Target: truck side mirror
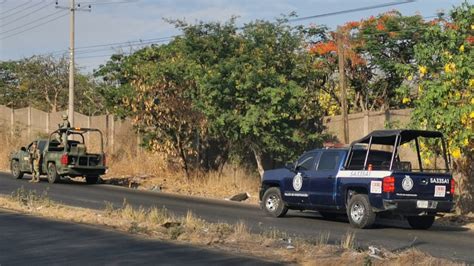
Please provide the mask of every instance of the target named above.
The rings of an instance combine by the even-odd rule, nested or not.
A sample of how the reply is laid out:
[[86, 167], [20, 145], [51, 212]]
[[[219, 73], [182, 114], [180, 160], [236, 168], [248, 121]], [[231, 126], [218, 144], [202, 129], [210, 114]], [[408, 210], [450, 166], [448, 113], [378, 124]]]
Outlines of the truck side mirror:
[[285, 168], [287, 168], [289, 170], [294, 172], [295, 170], [296, 172], [296, 168], [294, 164], [293, 163], [289, 163], [289, 162], [285, 164]]

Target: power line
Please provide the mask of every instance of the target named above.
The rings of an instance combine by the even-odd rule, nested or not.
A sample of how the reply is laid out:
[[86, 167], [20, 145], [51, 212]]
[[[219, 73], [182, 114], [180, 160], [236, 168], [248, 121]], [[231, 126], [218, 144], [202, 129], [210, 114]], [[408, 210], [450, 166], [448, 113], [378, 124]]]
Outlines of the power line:
[[3, 20], [10, 17], [23, 12], [30, 9], [40, 5], [45, 1], [43, 0], [41, 2], [37, 3], [25, 8], [8, 15], [2, 17], [2, 21]]
[[30, 21], [30, 22], [16, 27], [6, 31], [2, 32], [0, 32], [0, 35], [4, 35], [3, 34], [15, 31], [24, 27], [27, 26], [34, 24], [39, 21], [43, 20], [50, 17], [62, 12], [64, 11], [59, 11], [39, 18], [33, 21]]
[[29, 4], [31, 1], [31, 0], [29, 1], [24, 3], [17, 6], [13, 8], [0, 13], [0, 15], [2, 15], [10, 12], [24, 6]]
[[307, 20], [317, 18], [331, 16], [344, 14], [375, 9], [392, 6], [406, 4], [415, 2], [417, 0], [404, 0], [406, 1], [402, 1], [390, 2], [388, 3], [369, 6], [345, 10], [326, 13], [319, 14], [315, 15], [297, 18], [288, 20], [290, 22], [294, 22]]
[[50, 3], [47, 3], [47, 4], [24, 15], [19, 18], [16, 19], [11, 21], [4, 24], [2, 24], [2, 27], [6, 26], [15, 22], [23, 19], [29, 16], [30, 15], [35, 13], [50, 6]]
[[[54, 18], [46, 21], [42, 23], [26, 29], [22, 31], [0, 38], [0, 40], [3, 40], [17, 35], [23, 33], [32, 29], [34, 29], [51, 22], [61, 18], [69, 14], [66, 13]], [[53, 14], [56, 14], [61, 12], [57, 12]]]
[[119, 4], [123, 4], [132, 3], [140, 1], [141, 0], [128, 0], [130, 1], [125, 1], [107, 2], [100, 2], [88, 1], [78, 3], [80, 4], [90, 4], [95, 6], [100, 5], [104, 5]]

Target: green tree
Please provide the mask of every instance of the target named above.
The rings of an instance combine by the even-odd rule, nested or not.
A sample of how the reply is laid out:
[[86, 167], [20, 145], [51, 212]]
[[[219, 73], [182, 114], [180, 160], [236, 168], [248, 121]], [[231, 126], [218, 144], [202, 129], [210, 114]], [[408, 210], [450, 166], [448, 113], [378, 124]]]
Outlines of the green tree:
[[292, 159], [303, 150], [321, 142], [323, 128], [321, 119], [323, 113], [317, 102], [317, 88], [313, 87], [316, 74], [312, 59], [308, 51], [306, 43], [307, 39], [321, 33], [317, 31], [309, 31], [301, 27], [290, 27], [284, 18], [274, 23], [258, 21], [247, 24], [240, 32], [232, 20], [225, 24], [213, 23], [203, 23], [195, 25], [179, 25], [183, 31], [187, 50], [192, 57], [203, 68], [202, 75], [198, 77], [198, 105], [205, 115], [209, 123], [209, 132], [230, 141], [233, 150], [243, 155], [250, 150], [256, 161], [259, 172], [263, 173], [265, 157], [281, 162]]
[[411, 72], [418, 84], [412, 117], [412, 127], [424, 129], [439, 130], [443, 132], [447, 139], [450, 152], [454, 160], [454, 169], [459, 176], [457, 180], [460, 187], [461, 196], [458, 207], [463, 211], [471, 211], [474, 205], [473, 198], [474, 193], [473, 188], [474, 176], [473, 167], [474, 137], [473, 124], [474, 116], [474, 101], [473, 97], [474, 83], [473, 72], [474, 60], [474, 6], [467, 3], [453, 9], [447, 19], [441, 17], [433, 21], [415, 48], [416, 65], [412, 67]]

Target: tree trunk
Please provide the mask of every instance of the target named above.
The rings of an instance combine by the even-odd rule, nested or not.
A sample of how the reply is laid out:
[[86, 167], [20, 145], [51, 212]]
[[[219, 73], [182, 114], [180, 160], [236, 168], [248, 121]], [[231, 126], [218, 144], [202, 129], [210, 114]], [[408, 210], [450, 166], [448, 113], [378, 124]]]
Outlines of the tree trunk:
[[263, 165], [262, 154], [260, 150], [257, 149], [259, 148], [252, 148], [252, 152], [253, 151], [257, 166], [257, 168], [261, 178], [263, 178], [264, 169]]
[[470, 212], [474, 211], [474, 184], [473, 186], [474, 178], [474, 164], [472, 163], [474, 159], [472, 155], [468, 154], [463, 158], [454, 161], [454, 170], [456, 174], [456, 193], [458, 197], [456, 204], [456, 212], [459, 214], [466, 214]]

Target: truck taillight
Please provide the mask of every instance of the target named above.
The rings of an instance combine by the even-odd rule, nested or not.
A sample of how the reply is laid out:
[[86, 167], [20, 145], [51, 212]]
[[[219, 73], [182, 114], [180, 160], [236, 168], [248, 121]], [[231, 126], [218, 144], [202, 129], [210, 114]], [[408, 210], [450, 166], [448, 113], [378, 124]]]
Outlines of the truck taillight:
[[68, 155], [67, 154], [63, 154], [61, 157], [61, 161], [60, 159], [62, 165], [68, 165], [69, 161]]
[[450, 193], [453, 197], [455, 193], [455, 181], [453, 177], [450, 182]]
[[383, 183], [382, 188], [383, 186], [383, 192], [387, 192], [392, 193], [390, 192], [395, 192], [395, 178], [392, 176], [388, 176], [383, 178]]

